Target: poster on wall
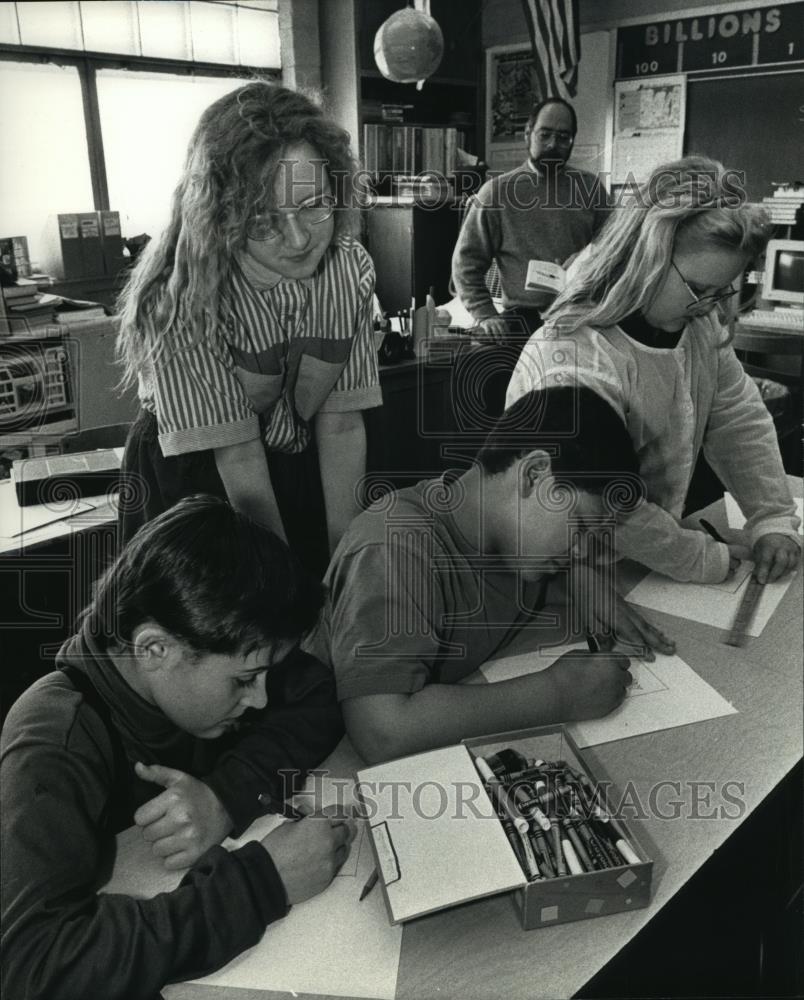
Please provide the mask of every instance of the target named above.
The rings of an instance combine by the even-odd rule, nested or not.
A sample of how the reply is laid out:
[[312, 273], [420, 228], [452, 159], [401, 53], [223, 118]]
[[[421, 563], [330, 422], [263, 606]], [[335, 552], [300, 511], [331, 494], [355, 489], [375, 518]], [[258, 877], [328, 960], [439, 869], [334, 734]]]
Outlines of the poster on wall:
[[526, 153], [524, 145], [524, 129], [537, 93], [537, 79], [533, 64], [532, 50], [529, 44], [493, 47], [487, 50], [486, 127], [486, 158], [490, 168], [498, 172], [512, 169], [524, 160]]
[[617, 81], [615, 85], [614, 125], [612, 171], [612, 184], [629, 187], [645, 180], [657, 164], [681, 157], [683, 151], [686, 99], [686, 79], [683, 74], [649, 78], [651, 79]]
[[[536, 74], [533, 65], [533, 54], [529, 43], [515, 45], [491, 47], [486, 54], [486, 160], [491, 170], [497, 173], [514, 169], [524, 161], [527, 155], [524, 137], [524, 130], [531, 110], [537, 99], [538, 87]], [[600, 171], [601, 148], [598, 144], [588, 143], [573, 147], [571, 162], [574, 166], [594, 172]]]

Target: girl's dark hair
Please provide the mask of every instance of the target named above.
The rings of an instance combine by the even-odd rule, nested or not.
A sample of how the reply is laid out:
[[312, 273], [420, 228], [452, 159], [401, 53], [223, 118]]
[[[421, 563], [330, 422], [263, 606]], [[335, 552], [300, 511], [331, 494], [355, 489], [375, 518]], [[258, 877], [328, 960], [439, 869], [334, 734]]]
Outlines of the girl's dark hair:
[[622, 420], [611, 405], [589, 388], [581, 386], [564, 386], [533, 390], [520, 398], [504, 411], [476, 456], [485, 473], [491, 475], [504, 472], [519, 458], [536, 449], [544, 449], [551, 457], [551, 469], [554, 476], [584, 491], [609, 496], [616, 495], [616, 503], [623, 511], [634, 504], [643, 494], [638, 461], [632, 440]]
[[194, 652], [232, 654], [271, 644], [278, 639], [297, 639], [316, 623], [323, 603], [323, 585], [304, 569], [285, 544], [274, 533], [232, 508], [225, 500], [200, 494], [183, 500], [141, 528], [98, 582], [92, 602], [84, 613], [84, 627], [89, 627], [102, 648], [120, 647], [130, 643], [136, 628], [148, 620], [156, 623], [187, 644]]

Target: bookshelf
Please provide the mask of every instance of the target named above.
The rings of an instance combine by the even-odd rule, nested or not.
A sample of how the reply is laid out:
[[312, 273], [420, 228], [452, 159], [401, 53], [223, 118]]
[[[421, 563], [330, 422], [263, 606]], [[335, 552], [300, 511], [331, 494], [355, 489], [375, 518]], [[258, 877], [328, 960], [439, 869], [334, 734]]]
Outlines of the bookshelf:
[[413, 84], [401, 84], [385, 79], [376, 67], [373, 51], [375, 34], [384, 21], [402, 6], [398, 0], [359, 0], [355, 5], [357, 68], [356, 81], [361, 162], [372, 175], [378, 194], [394, 195], [393, 178], [399, 175], [408, 176], [430, 171], [451, 175], [456, 165], [456, 147], [482, 157], [483, 124], [481, 16], [482, 0], [467, 0], [460, 4], [443, 0], [431, 0], [431, 14], [440, 25], [444, 38], [444, 56], [435, 74], [426, 81], [421, 91]]
[[[482, 0], [431, 0], [431, 13], [442, 29], [445, 50], [441, 64], [419, 92], [414, 84], [400, 84], [384, 79], [377, 68], [373, 52], [374, 37], [381, 24], [403, 5], [403, 0], [330, 0], [318, 6], [322, 80], [328, 111], [350, 134], [364, 166], [378, 166], [377, 135], [384, 131], [388, 143], [393, 129], [402, 134], [402, 151], [371, 179], [379, 200], [364, 216], [364, 241], [375, 262], [379, 300], [386, 312], [423, 304], [427, 289], [435, 287], [438, 302], [448, 299], [451, 257], [461, 217], [453, 190], [440, 189], [435, 196], [436, 208], [393, 182], [396, 178], [434, 169], [431, 157], [447, 166], [447, 132], [452, 129], [451, 146], [457, 146], [459, 132], [462, 148], [482, 158], [485, 132], [481, 27]], [[389, 121], [383, 118], [383, 105], [397, 107], [399, 121]], [[423, 154], [426, 144], [429, 151], [426, 168]], [[433, 133], [441, 129], [441, 146]], [[417, 142], [421, 159], [416, 161]]]
[[[320, 5], [321, 73], [329, 112], [351, 133], [362, 163], [370, 168], [377, 164], [376, 136], [378, 132], [404, 129], [407, 133], [407, 156], [403, 153], [376, 174], [375, 186], [378, 194], [393, 195], [393, 175], [408, 175], [433, 168], [433, 153], [424, 161], [424, 146], [438, 146], [437, 129], [442, 132], [443, 145], [457, 145], [482, 158], [484, 133], [482, 86], [483, 58], [481, 26], [482, 0], [466, 0], [459, 4], [451, 0], [432, 0], [431, 11], [444, 36], [444, 56], [438, 68], [419, 91], [414, 84], [395, 83], [382, 76], [374, 60], [374, 37], [381, 24], [404, 4], [401, 0], [331, 0]], [[393, 108], [396, 112], [396, 120], [387, 118]], [[435, 164], [440, 162], [442, 153], [435, 152]], [[415, 153], [417, 141], [421, 152], [418, 160]], [[374, 146], [367, 150], [366, 137]]]

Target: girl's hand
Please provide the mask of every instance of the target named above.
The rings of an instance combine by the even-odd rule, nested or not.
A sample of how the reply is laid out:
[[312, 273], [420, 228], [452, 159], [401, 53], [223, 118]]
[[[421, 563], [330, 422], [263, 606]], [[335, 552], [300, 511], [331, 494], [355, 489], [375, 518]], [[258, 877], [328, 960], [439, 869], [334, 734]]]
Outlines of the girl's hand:
[[789, 572], [797, 568], [801, 560], [801, 549], [795, 540], [786, 535], [778, 533], [769, 533], [759, 538], [753, 547], [753, 558], [755, 563], [754, 576], [762, 584], [779, 580]]
[[750, 549], [743, 545], [728, 543], [729, 555], [729, 568], [725, 580], [727, 581], [733, 578], [742, 561], [752, 559], [752, 554]]

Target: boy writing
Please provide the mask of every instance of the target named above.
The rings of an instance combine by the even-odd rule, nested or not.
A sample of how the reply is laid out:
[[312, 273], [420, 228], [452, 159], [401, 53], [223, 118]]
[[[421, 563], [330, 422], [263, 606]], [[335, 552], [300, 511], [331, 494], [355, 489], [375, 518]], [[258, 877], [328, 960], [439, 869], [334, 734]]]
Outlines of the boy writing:
[[[37, 681], [11, 708], [2, 733], [0, 767], [2, 796], [3, 986], [8, 995], [47, 998], [151, 998], [166, 982], [196, 977], [216, 969], [259, 940], [267, 924], [287, 914], [289, 906], [324, 890], [348, 854], [352, 828], [343, 820], [320, 815], [285, 825], [231, 853], [218, 845], [227, 834], [240, 834], [261, 811], [260, 794], [279, 805], [290, 789], [281, 786], [281, 771], [299, 774], [320, 762], [341, 736], [342, 726], [328, 670], [295, 649], [299, 636], [317, 620], [322, 598], [320, 586], [301, 568], [278, 538], [217, 498], [193, 496], [144, 526], [102, 579], [79, 632], [58, 653], [56, 671]], [[145, 900], [96, 892], [107, 873], [113, 834], [134, 822], [168, 868], [192, 866], [176, 890]]]
[[[383, 498], [353, 521], [334, 556], [326, 579], [330, 592], [324, 616], [310, 647], [333, 663], [347, 731], [358, 751], [369, 761], [389, 759], [480, 734], [605, 715], [620, 703], [631, 680], [626, 656], [572, 651], [543, 671], [494, 684], [462, 685], [456, 684], [496, 654], [518, 630], [538, 624], [547, 576], [566, 575], [572, 562], [585, 559], [590, 539], [617, 513], [617, 483], [633, 496], [638, 467], [633, 445], [621, 420], [607, 403], [588, 389], [552, 388], [524, 396], [499, 419], [471, 469], [459, 476], [426, 481]], [[616, 602], [618, 638], [671, 653], [674, 645], [622, 601]]]

